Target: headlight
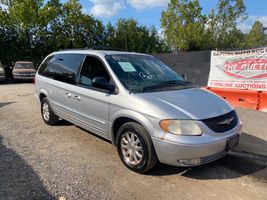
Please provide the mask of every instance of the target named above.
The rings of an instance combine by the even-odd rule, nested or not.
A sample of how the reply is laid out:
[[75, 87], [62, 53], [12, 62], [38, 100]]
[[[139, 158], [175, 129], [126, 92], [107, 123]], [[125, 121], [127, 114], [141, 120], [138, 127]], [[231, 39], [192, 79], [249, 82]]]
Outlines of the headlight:
[[197, 123], [191, 120], [163, 120], [160, 122], [160, 126], [164, 131], [177, 135], [191, 135], [193, 136], [202, 135], [202, 131], [200, 127], [199, 127]]

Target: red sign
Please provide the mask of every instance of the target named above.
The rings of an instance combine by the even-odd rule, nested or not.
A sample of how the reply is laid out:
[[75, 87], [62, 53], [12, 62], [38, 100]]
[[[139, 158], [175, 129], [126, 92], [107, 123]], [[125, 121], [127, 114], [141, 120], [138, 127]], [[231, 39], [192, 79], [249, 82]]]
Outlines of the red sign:
[[223, 66], [223, 72], [227, 75], [231, 77], [245, 79], [254, 79], [267, 77], [267, 59], [255, 58], [252, 58], [248, 59], [237, 59], [226, 61]]

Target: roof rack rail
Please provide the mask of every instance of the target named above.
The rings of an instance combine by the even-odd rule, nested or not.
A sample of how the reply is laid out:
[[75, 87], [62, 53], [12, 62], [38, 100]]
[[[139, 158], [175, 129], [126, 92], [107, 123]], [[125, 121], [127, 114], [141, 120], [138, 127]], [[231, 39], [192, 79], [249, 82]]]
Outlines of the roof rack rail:
[[86, 48], [78, 48], [64, 49], [60, 49], [57, 51], [66, 51], [81, 50], [102, 50], [117, 51], [125, 51], [125, 50], [120, 48], [116, 48], [104, 46], [96, 46], [91, 48], [84, 47]]

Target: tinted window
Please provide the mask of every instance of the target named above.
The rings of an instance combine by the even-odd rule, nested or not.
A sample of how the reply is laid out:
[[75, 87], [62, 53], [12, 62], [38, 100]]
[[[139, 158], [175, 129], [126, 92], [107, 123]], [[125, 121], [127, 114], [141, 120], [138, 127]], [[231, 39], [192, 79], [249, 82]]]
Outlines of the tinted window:
[[38, 72], [38, 74], [45, 76], [45, 72], [47, 71], [48, 63], [50, 60], [51, 59], [54, 57], [52, 56], [48, 57], [40, 66]]
[[103, 77], [108, 81], [106, 82], [110, 82], [110, 77], [108, 73], [103, 64], [98, 58], [90, 56], [87, 56], [86, 58], [80, 74], [79, 80], [79, 84], [81, 85], [88, 86], [92, 86], [92, 80], [96, 77]]
[[85, 55], [79, 54], [58, 54], [53, 56], [52, 56], [47, 59], [40, 68], [39, 73], [40, 74], [44, 76], [52, 78], [56, 80], [72, 84], [76, 84], [76, 79], [79, 69], [80, 66], [83, 60]]

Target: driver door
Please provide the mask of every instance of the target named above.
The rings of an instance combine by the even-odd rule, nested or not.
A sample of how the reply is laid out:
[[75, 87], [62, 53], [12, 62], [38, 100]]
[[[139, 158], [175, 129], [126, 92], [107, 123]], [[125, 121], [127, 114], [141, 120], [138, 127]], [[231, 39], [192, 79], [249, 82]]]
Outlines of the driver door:
[[100, 58], [93, 56], [88, 55], [85, 60], [81, 69], [80, 73], [78, 77], [78, 85], [77, 89], [74, 93], [75, 107], [78, 112], [79, 120], [82, 124], [81, 125], [85, 127], [89, 130], [93, 132], [106, 138], [109, 138], [108, 130], [109, 122], [108, 124], [109, 118], [109, 110], [110, 94], [105, 90], [98, 88], [94, 88], [92, 85], [92, 80], [96, 77], [104, 77], [109, 83], [111, 79], [104, 65]]

